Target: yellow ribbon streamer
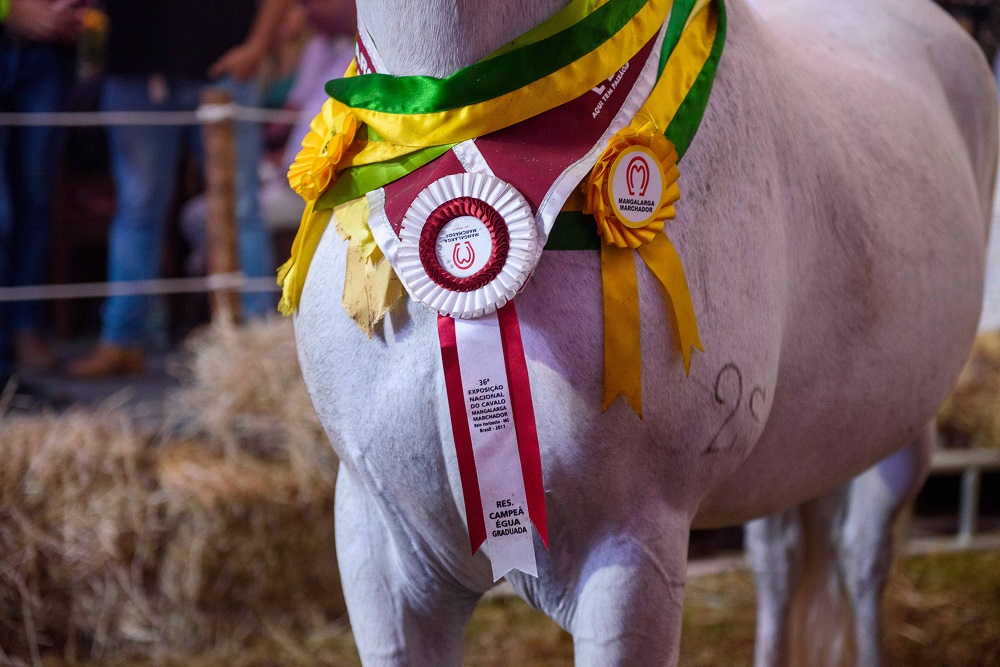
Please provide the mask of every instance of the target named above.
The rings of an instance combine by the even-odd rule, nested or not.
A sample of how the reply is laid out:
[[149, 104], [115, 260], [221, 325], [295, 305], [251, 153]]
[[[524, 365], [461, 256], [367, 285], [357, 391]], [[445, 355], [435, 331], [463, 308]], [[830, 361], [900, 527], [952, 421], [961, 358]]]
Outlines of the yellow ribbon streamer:
[[[618, 395], [622, 393], [641, 419], [642, 362], [639, 335], [639, 303], [636, 270], [631, 248], [619, 247], [631, 244], [661, 285], [668, 312], [672, 312], [676, 337], [679, 342], [686, 375], [690, 373], [692, 348], [703, 351], [693, 305], [680, 257], [659, 222], [650, 225], [656, 233], [642, 236], [642, 243], [620, 243], [614, 225], [602, 227], [606, 243], [602, 247], [602, 281], [604, 300], [604, 327], [605, 361], [603, 409], [607, 409]], [[649, 133], [648, 118], [659, 134], [668, 126], [693, 85], [711, 51], [718, 24], [718, 16], [708, 5], [708, 0], [703, 0], [697, 4], [687, 26], [656, 87], [630, 128], [622, 131], [626, 135]], [[607, 169], [594, 168], [598, 181], [591, 184], [586, 208], [592, 210], [598, 184], [603, 187]], [[676, 164], [665, 164], [667, 182], [677, 179]], [[671, 196], [665, 193], [665, 201], [677, 201], [678, 191]], [[663, 214], [666, 219], [673, 219], [673, 206]], [[646, 231], [624, 228], [620, 231], [631, 233]], [[614, 137], [608, 145], [615, 146]]]
[[333, 214], [337, 230], [342, 239], [349, 240], [360, 249], [360, 257], [365, 260], [377, 261], [383, 256], [368, 225], [369, 209], [367, 197], [360, 197], [333, 208]]
[[296, 262], [295, 258], [305, 256], [310, 258], [314, 255], [333, 210], [315, 211], [315, 200], [307, 202], [300, 226], [292, 245], [291, 258], [279, 268], [277, 282], [282, 288], [282, 295], [278, 307], [281, 314], [287, 316], [292, 314], [297, 309], [308, 270], [308, 263]]
[[602, 410], [606, 410], [620, 393], [624, 395], [638, 415], [642, 418], [642, 399], [640, 329], [640, 310], [634, 254], [633, 249], [604, 244], [601, 251], [602, 282], [604, 311], [604, 355], [605, 371]]
[[686, 375], [690, 372], [691, 353], [692, 347], [704, 352], [699, 334], [693, 305], [681, 260], [674, 246], [665, 234], [660, 234], [651, 242], [639, 247], [636, 251], [657, 279], [663, 289], [669, 308], [674, 313], [675, 332], [680, 344]]

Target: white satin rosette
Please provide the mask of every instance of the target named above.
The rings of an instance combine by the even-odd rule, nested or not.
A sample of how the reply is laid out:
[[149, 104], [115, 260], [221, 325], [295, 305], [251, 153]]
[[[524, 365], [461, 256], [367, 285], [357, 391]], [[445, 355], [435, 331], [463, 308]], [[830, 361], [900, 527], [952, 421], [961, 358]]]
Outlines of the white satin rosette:
[[493, 176], [481, 173], [466, 173], [443, 177], [421, 192], [405, 214], [402, 224], [396, 267], [399, 278], [412, 297], [442, 315], [469, 320], [489, 314], [504, 306], [523, 286], [539, 261], [542, 251], [531, 206], [513, 186]]

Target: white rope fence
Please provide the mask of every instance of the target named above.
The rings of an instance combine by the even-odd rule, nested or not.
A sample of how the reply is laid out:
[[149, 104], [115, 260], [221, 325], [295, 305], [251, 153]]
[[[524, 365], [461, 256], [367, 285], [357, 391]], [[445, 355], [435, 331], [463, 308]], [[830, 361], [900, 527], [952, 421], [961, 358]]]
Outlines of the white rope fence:
[[[293, 110], [278, 110], [244, 106], [233, 103], [203, 103], [197, 109], [190, 111], [124, 111], [0, 113], [0, 126], [17, 127], [55, 126], [60, 127], [145, 126], [201, 126], [234, 121], [294, 125], [300, 121], [301, 113]], [[273, 277], [259, 278], [248, 278], [240, 272], [227, 272], [201, 277], [130, 281], [0, 287], [0, 303], [100, 298], [120, 296], [142, 296], [220, 292], [224, 291], [248, 293], [257, 292], [275, 292], [279, 290]]]
[[119, 296], [141, 296], [204, 293], [227, 290], [245, 293], [275, 292], [279, 290], [274, 277], [248, 278], [240, 272], [214, 274], [203, 277], [179, 278], [113, 282], [100, 282], [12, 287], [0, 287], [0, 303], [8, 302], [105, 298]]
[[75, 127], [121, 126], [200, 125], [228, 120], [261, 123], [271, 123], [293, 125], [299, 122], [300, 112], [292, 110], [278, 110], [243, 106], [231, 104], [205, 104], [192, 111], [142, 111], [50, 112], [22, 113], [6, 112], [0, 113], [0, 126], [52, 126]]

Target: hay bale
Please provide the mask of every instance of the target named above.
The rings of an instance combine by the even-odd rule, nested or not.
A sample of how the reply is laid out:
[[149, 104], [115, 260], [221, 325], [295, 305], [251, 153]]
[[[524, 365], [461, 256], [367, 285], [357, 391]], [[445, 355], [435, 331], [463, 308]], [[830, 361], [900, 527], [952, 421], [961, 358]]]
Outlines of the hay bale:
[[291, 322], [286, 319], [273, 319], [238, 327], [216, 324], [191, 337], [186, 345], [190, 357], [181, 371], [185, 386], [169, 398], [168, 421], [173, 430], [227, 452], [244, 451], [264, 458], [287, 462], [304, 480], [320, 474], [333, 485], [336, 475], [337, 461], [313, 407], [300, 371]]
[[72, 659], [79, 652], [96, 658], [122, 646], [151, 641], [157, 620], [143, 584], [152, 566], [156, 548], [156, 518], [151, 501], [152, 480], [147, 452], [148, 436], [141, 435], [127, 416], [117, 412], [94, 414], [72, 412], [61, 416], [5, 417], [0, 424], [0, 562], [0, 646], [12, 661], [16, 655], [38, 664], [42, 650], [57, 649]]
[[1000, 330], [980, 335], [976, 340], [969, 359], [958, 379], [954, 392], [943, 405], [938, 415], [938, 427], [950, 447], [978, 447], [1000, 449]]
[[335, 555], [333, 515], [333, 488], [319, 477], [303, 478], [283, 463], [264, 460], [239, 451], [217, 454], [192, 443], [168, 447], [161, 453], [157, 472], [168, 530], [164, 538], [157, 588], [168, 613], [164, 615], [163, 639], [172, 650], [197, 650], [222, 643], [238, 644], [276, 629], [298, 635], [330, 624], [345, 613]]
[[338, 462], [316, 415], [299, 368], [291, 321], [274, 319], [239, 327], [215, 325], [190, 338], [186, 345], [189, 354], [183, 374], [184, 386], [169, 398], [169, 422], [173, 431], [187, 437], [188, 444], [168, 447], [160, 454], [157, 472], [167, 529], [157, 587], [171, 613], [165, 617], [164, 640], [173, 649], [198, 649], [222, 643], [237, 644], [264, 631], [299, 634], [325, 626], [345, 614], [334, 548], [333, 501]]
[[142, 433], [128, 414], [108, 410], [2, 419], [0, 434], [0, 664], [38, 664], [60, 654], [71, 664], [78, 659], [170, 659], [186, 652], [238, 648], [264, 637], [307, 637], [343, 623], [344, 608], [334, 550], [333, 505], [337, 461], [314, 412], [298, 367], [290, 322], [270, 321], [241, 328], [213, 327], [190, 340], [184, 387], [168, 398], [168, 419], [159, 438], [174, 442], [156, 447], [152, 435]]

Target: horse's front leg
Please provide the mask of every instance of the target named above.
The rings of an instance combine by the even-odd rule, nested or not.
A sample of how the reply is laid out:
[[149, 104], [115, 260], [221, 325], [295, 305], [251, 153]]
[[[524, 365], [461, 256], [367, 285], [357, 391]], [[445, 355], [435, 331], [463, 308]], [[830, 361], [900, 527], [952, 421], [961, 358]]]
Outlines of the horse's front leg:
[[400, 535], [392, 533], [379, 507], [342, 463], [337, 479], [335, 516], [337, 554], [344, 593], [359, 655], [365, 666], [436, 666], [461, 665], [464, 646], [464, 628], [473, 612], [479, 596], [439, 577], [428, 563], [429, 555], [417, 553], [417, 547]]
[[639, 542], [642, 538], [630, 537], [623, 541], [614, 540], [610, 550], [597, 555], [596, 568], [581, 581], [576, 613], [571, 630], [574, 638], [575, 664], [581, 667], [660, 665], [677, 665], [679, 653], [686, 571], [687, 530], [675, 532], [673, 544], [666, 545], [664, 538], [656, 539], [661, 544]]
[[537, 580], [514, 573], [507, 578], [519, 593], [567, 629], [573, 635], [576, 666], [584, 667], [647, 666], [676, 665], [678, 661], [686, 570], [689, 520], [678, 516], [675, 521], [643, 511], [642, 507], [632, 507], [631, 514], [643, 524], [640, 530], [635, 526], [588, 524], [582, 520], [569, 527], [570, 519], [555, 512], [550, 525], [564, 527], [552, 541], [553, 551], [539, 561], [539, 576]]

